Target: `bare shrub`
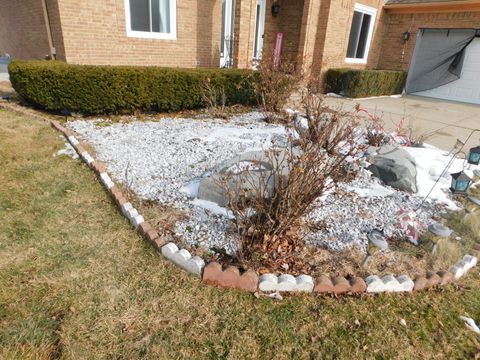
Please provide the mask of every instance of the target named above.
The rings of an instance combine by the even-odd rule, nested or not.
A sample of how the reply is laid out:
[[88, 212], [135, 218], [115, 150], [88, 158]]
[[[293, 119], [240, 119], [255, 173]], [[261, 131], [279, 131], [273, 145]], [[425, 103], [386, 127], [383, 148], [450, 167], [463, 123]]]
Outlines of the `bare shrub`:
[[251, 84], [257, 98], [258, 104], [261, 108], [268, 122], [284, 122], [285, 118], [281, 113], [285, 105], [291, 96], [293, 92], [297, 89], [302, 77], [301, 73], [296, 69], [295, 62], [285, 58], [278, 64], [274, 64], [271, 57], [264, 55], [262, 59], [255, 64], [257, 71], [253, 73], [250, 79]]
[[387, 135], [385, 129], [384, 124], [381, 118], [375, 114], [372, 113], [366, 109], [361, 107], [358, 104], [355, 109], [355, 116], [359, 119], [362, 115], [366, 117], [365, 121], [366, 125], [365, 128], [366, 132], [366, 136], [368, 143], [372, 146], [378, 147], [386, 143]]
[[302, 237], [303, 219], [314, 207], [324, 206], [320, 198], [338, 182], [343, 180], [349, 164], [347, 160], [355, 157], [362, 146], [358, 144], [356, 127], [358, 123], [355, 117], [349, 114], [329, 109], [323, 105], [322, 98], [308, 92], [302, 97], [309, 129], [302, 132], [299, 139], [290, 138], [289, 145], [285, 148], [275, 147], [266, 151], [264, 158], [252, 162], [250, 168], [230, 169], [226, 172], [223, 182], [226, 189], [230, 209], [233, 213], [237, 230], [242, 240], [241, 258], [258, 261], [268, 266], [287, 264], [301, 248], [303, 241]]
[[200, 92], [202, 100], [206, 107], [207, 111], [212, 117], [221, 118], [223, 119], [227, 118], [225, 109], [226, 105], [226, 94], [224, 86], [216, 86], [212, 83], [210, 78], [206, 78], [200, 85]]

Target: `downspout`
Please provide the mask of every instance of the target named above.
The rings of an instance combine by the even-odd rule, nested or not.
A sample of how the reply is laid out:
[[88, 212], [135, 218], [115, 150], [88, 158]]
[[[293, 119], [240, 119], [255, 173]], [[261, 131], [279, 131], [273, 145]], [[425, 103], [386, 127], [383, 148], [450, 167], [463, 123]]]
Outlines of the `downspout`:
[[56, 49], [55, 49], [52, 35], [51, 26], [46, 0], [42, 0], [43, 13], [45, 22], [47, 35], [49, 46], [49, 50], [51, 59], [56, 60]]

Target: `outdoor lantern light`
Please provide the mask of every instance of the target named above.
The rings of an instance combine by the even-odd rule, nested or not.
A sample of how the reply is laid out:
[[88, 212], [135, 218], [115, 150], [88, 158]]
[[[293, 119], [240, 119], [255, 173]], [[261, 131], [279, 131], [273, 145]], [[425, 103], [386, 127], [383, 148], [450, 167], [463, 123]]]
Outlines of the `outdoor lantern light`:
[[479, 165], [480, 161], [480, 146], [476, 146], [478, 147], [471, 148], [469, 152], [468, 159], [468, 163], [471, 164], [475, 165]]
[[462, 171], [458, 173], [451, 174], [452, 177], [451, 190], [454, 194], [465, 194], [467, 191], [471, 183], [471, 178], [466, 175], [465, 172]]
[[431, 241], [433, 244], [432, 254], [436, 252], [438, 243], [443, 239], [449, 238], [452, 234], [452, 230], [440, 223], [433, 223], [435, 224], [431, 224], [428, 228], [429, 232], [432, 234]]
[[403, 40], [405, 43], [409, 41], [410, 37], [410, 35], [411, 35], [409, 31], [407, 31], [403, 33]]
[[277, 0], [276, 2], [273, 3], [272, 8], [272, 15], [275, 16], [279, 14], [280, 10], [280, 5]]

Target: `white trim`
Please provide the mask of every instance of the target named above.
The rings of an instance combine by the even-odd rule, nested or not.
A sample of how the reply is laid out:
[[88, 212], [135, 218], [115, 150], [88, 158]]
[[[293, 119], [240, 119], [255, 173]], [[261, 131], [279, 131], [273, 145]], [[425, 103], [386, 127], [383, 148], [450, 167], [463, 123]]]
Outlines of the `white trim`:
[[125, 8], [125, 17], [126, 29], [127, 37], [138, 38], [152, 39], [177, 40], [177, 23], [176, 19], [177, 15], [176, 10], [176, 0], [170, 0], [170, 33], [149, 32], [139, 31], [135, 31], [131, 29], [130, 3], [130, 0], [124, 0]]
[[[257, 0], [255, 8], [255, 28], [253, 46], [253, 59], [258, 61], [262, 59], [264, 42], [265, 27], [266, 9], [267, 3], [266, 5], [266, 0]], [[260, 6], [260, 12], [257, 20], [257, 7]], [[255, 52], [255, 45], [257, 45], [257, 52]], [[258, 30], [257, 27], [257, 22], [258, 24]], [[257, 37], [258, 34], [258, 39]]]
[[[370, 15], [372, 16], [372, 20], [370, 24], [367, 37], [365, 54], [363, 58], [350, 58], [346, 57], [345, 60], [346, 63], [359, 64], [367, 64], [372, 39], [375, 25], [376, 21], [377, 9], [372, 7], [371, 7], [356, 3], [354, 8], [354, 12], [355, 11]], [[351, 32], [351, 27], [350, 29], [349, 36]], [[347, 45], [348, 47], [348, 42]]]

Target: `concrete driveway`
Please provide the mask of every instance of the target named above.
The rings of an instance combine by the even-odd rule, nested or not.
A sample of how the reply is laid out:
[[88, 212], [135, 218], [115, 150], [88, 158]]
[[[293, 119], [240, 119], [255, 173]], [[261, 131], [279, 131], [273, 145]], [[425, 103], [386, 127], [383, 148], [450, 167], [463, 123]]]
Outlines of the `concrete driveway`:
[[[329, 105], [351, 111], [357, 104], [382, 117], [386, 123], [387, 129], [393, 131], [403, 117], [406, 128], [412, 126], [414, 134], [427, 136], [426, 142], [446, 150], [451, 150], [458, 138], [464, 142], [469, 136], [473, 129], [480, 129], [480, 105], [470, 104], [434, 99], [418, 96], [407, 95], [400, 97], [386, 97], [363, 99], [351, 99], [326, 97], [326, 101]], [[480, 145], [480, 130], [472, 136], [465, 146], [467, 150], [471, 147]]]

